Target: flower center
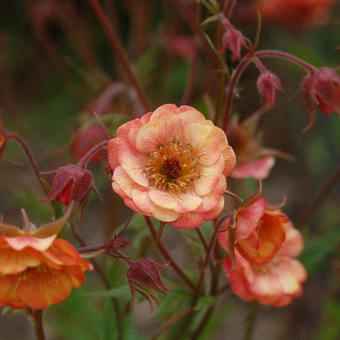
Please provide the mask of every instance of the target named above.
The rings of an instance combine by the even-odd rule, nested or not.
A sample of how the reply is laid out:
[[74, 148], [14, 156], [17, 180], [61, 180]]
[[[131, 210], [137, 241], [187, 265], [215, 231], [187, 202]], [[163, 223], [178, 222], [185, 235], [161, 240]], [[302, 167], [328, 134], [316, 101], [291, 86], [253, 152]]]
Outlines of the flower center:
[[197, 169], [198, 162], [198, 158], [196, 157], [190, 144], [184, 144], [175, 139], [163, 145], [159, 145], [156, 151], [151, 152], [148, 156], [147, 164], [145, 170], [148, 175], [151, 186], [161, 190], [173, 192], [184, 192], [194, 179], [199, 177]]

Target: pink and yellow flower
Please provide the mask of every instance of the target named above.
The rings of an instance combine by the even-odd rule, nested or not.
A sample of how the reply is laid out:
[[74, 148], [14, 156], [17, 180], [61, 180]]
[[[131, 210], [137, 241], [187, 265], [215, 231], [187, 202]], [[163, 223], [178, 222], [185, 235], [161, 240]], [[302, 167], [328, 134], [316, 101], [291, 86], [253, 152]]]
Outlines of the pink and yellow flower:
[[[284, 306], [292, 302], [294, 298], [302, 294], [302, 283], [306, 280], [307, 276], [306, 270], [296, 258], [301, 252], [303, 248], [303, 239], [299, 231], [293, 227], [291, 223], [287, 221], [284, 225], [286, 233], [286, 238], [281, 247], [270, 261], [265, 264], [261, 265], [254, 264], [248, 261], [235, 249], [235, 263], [232, 271], [230, 257], [225, 258], [224, 263], [224, 268], [232, 289], [240, 298], [246, 301], [256, 301], [262, 304], [275, 306], [277, 307]], [[227, 250], [227, 233], [223, 233], [220, 237], [220, 242]]]
[[39, 228], [34, 231], [29, 231], [30, 225], [26, 220], [25, 231], [11, 225], [0, 223], [0, 230], [2, 234], [0, 237], [0, 307], [7, 305], [14, 309], [32, 308], [37, 309], [42, 309], [46, 308], [52, 304], [60, 303], [66, 299], [70, 294], [73, 287], [78, 287], [85, 282], [84, 275], [84, 270], [92, 270], [92, 265], [83, 260], [73, 246], [63, 239], [57, 238], [57, 234], [66, 222], [67, 218], [66, 215], [60, 219]]
[[233, 234], [235, 242], [235, 247], [242, 256], [247, 260], [252, 263], [260, 265], [266, 263], [272, 259], [282, 244], [285, 239], [286, 235], [284, 224], [286, 223], [290, 223], [287, 217], [280, 211], [270, 211], [266, 209], [266, 200], [261, 197], [254, 201], [249, 205], [243, 206], [237, 210], [235, 227], [233, 231]]
[[113, 171], [113, 188], [124, 200], [127, 206], [134, 210], [180, 228], [194, 228], [200, 226], [204, 220], [210, 220], [218, 216], [224, 205], [223, 194], [226, 188], [226, 177], [230, 175], [235, 165], [235, 155], [233, 150], [228, 144], [226, 136], [222, 130], [213, 125], [211, 121], [206, 120], [202, 114], [190, 106], [178, 106], [167, 104], [160, 107], [153, 112], [147, 113], [139, 119], [133, 120], [121, 126], [117, 131], [117, 137], [111, 140], [108, 145], [108, 156], [110, 165]]

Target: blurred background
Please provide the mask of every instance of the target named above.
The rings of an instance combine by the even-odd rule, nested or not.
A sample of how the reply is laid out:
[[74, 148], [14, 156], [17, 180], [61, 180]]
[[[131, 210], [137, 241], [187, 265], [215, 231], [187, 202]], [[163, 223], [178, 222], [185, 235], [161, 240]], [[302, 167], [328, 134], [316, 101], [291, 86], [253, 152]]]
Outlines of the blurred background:
[[[113, 51], [106, 35], [87, 1], [65, 0], [0, 1], [0, 104], [2, 125], [8, 130], [16, 132], [30, 145], [41, 171], [47, 171], [78, 160], [90, 147], [107, 136], [95, 115], [99, 115], [113, 134], [118, 125], [144, 113], [134, 91]], [[191, 0], [103, 0], [101, 4], [112, 24], [150, 100], [153, 109], [164, 103], [189, 104], [209, 116], [215, 104], [220, 75], [218, 59], [199, 33], [199, 23], [212, 15], [202, 2]], [[325, 115], [318, 111], [315, 124], [308, 132], [301, 132], [308, 123], [308, 113], [297, 90], [305, 72], [294, 65], [278, 59], [265, 59], [264, 64], [279, 76], [284, 90], [278, 94], [276, 106], [262, 118], [260, 125], [263, 143], [266, 147], [281, 150], [295, 157], [295, 163], [278, 159], [270, 177], [264, 182], [264, 195], [270, 203], [278, 203], [287, 195], [287, 203], [283, 210], [295, 222], [318, 195], [323, 186], [340, 165], [340, 118], [336, 113]], [[340, 257], [340, 185], [338, 181], [320, 208], [301, 229], [305, 237], [305, 249], [300, 258], [310, 274], [302, 296], [285, 308], [257, 307], [253, 339], [340, 339], [340, 283], [339, 279]], [[263, 21], [259, 48], [287, 51], [317, 66], [339, 67], [340, 50], [334, 48], [340, 45], [340, 5], [338, 1], [259, 0], [255, 1], [238, 1], [230, 21], [250, 39], [254, 39], [257, 27], [256, 8], [262, 12]], [[116, 339], [113, 314], [107, 296], [94, 293], [100, 291], [101, 284], [93, 271], [87, 274], [87, 284], [74, 292], [63, 304], [51, 307], [45, 314], [48, 339]], [[6, 222], [21, 225], [20, 208], [25, 208], [31, 219], [39, 225], [49, 220], [51, 213], [50, 207], [39, 202], [43, 195], [19, 146], [10, 140], [0, 163], [0, 212]], [[98, 155], [98, 160], [90, 165], [104, 202], [92, 195], [77, 229], [92, 246], [109, 239], [130, 213], [111, 189], [111, 182], [105, 171], [107, 163], [103, 155]], [[219, 300], [216, 315], [208, 325], [201, 339], [243, 339], [246, 320], [254, 307], [244, 303], [228, 290]], [[251, 65], [241, 79], [233, 105], [233, 111], [242, 121], [262, 105], [256, 88], [257, 70]], [[166, 313], [149, 316], [149, 305], [145, 302], [135, 303], [135, 309], [127, 323], [129, 339], [147, 339], [160, 324]], [[168, 227], [164, 242], [176, 260], [186, 268], [194, 268], [199, 259], [191, 247], [194, 236]], [[142, 221], [136, 217], [125, 235], [133, 242], [127, 251], [136, 258], [146, 256], [164, 263], [150, 241]], [[22, 313], [5, 311], [0, 318], [0, 339], [34, 339], [31, 326]], [[125, 286], [125, 266], [113, 260], [100, 258], [102, 264], [108, 271], [113, 287]], [[202, 27], [216, 47], [221, 34], [214, 21]], [[186, 306], [175, 304], [167, 310], [173, 313]], [[123, 291], [120, 298], [129, 302], [130, 292]], [[163, 274], [182, 285], [167, 269]], [[235, 66], [227, 52], [226, 61], [231, 69]], [[239, 188], [236, 180], [230, 180], [230, 188]], [[254, 188], [256, 183], [246, 180], [247, 187]], [[191, 91], [186, 92], [191, 81]]]

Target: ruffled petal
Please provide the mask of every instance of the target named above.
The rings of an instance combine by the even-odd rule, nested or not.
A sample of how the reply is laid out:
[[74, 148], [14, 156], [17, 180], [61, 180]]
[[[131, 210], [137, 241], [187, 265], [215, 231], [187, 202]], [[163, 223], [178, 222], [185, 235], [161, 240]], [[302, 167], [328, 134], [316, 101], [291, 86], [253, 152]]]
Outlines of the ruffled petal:
[[257, 161], [249, 162], [244, 164], [239, 167], [234, 171], [233, 172], [231, 176], [234, 178], [238, 178], [239, 179], [251, 177], [257, 179], [264, 179], [268, 177], [270, 172], [272, 168], [275, 164], [275, 158], [270, 156], [261, 159]]
[[121, 140], [118, 138], [114, 138], [109, 141], [107, 146], [108, 158], [109, 164], [112, 170], [113, 170], [120, 165], [119, 160], [119, 149], [121, 145]]

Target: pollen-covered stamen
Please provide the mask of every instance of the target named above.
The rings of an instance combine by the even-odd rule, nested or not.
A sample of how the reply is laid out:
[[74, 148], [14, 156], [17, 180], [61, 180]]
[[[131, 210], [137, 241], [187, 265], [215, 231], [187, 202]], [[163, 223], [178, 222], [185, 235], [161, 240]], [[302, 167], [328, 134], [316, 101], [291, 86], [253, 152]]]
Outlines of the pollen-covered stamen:
[[163, 164], [161, 168], [161, 173], [164, 175], [166, 175], [168, 180], [172, 180], [177, 178], [180, 176], [181, 172], [181, 166], [179, 162], [176, 158], [171, 158], [173, 159], [166, 159]]
[[158, 189], [173, 192], [184, 192], [194, 179], [199, 177], [197, 167], [198, 163], [198, 159], [193, 150], [191, 144], [184, 144], [176, 139], [163, 145], [159, 145], [156, 151], [154, 151], [149, 154], [147, 164], [145, 170], [149, 177], [150, 185]]

